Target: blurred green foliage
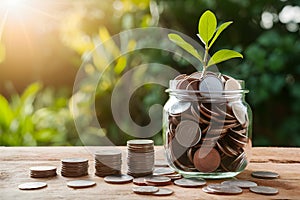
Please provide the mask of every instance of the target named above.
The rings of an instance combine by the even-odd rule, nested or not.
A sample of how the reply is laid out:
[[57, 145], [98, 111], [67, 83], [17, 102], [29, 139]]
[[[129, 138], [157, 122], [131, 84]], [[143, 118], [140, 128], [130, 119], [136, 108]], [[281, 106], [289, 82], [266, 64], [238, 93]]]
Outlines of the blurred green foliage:
[[[222, 1], [212, 0], [107, 0], [103, 1], [91, 0], [86, 2], [74, 1], [64, 10], [65, 16], [61, 23], [61, 42], [76, 53], [70, 58], [78, 67], [84, 58], [99, 42], [104, 41], [123, 30], [127, 30], [133, 28], [159, 26], [179, 31], [197, 40], [197, 26], [200, 15], [207, 9], [213, 10], [218, 19], [235, 22], [222, 35], [215, 44], [213, 52], [223, 48], [233, 49], [240, 52], [244, 55], [243, 61], [234, 60], [218, 65], [221, 72], [244, 80], [250, 92], [247, 96], [247, 101], [252, 108], [254, 117], [253, 126], [253, 146], [300, 146], [300, 43], [299, 20], [282, 20], [283, 10], [289, 6], [294, 7], [300, 6], [299, 0], [280, 1], [268, 0], [226, 0]], [[54, 92], [39, 92], [40, 86], [35, 85], [30, 87], [20, 96], [13, 95], [10, 102], [1, 96], [0, 106], [1, 112], [8, 113], [0, 116], [1, 145], [80, 145], [80, 139], [76, 134], [68, 107], [68, 97], [57, 97]], [[125, 72], [133, 66], [149, 62], [155, 62], [168, 65], [173, 67], [182, 73], [190, 73], [195, 70], [189, 63], [172, 54], [155, 50], [141, 50], [133, 55], [129, 54], [116, 58], [114, 63], [106, 63], [106, 58], [94, 56], [94, 62], [98, 68], [86, 67], [87, 73], [91, 79], [98, 78], [93, 76], [93, 70], [101, 70], [106, 64], [112, 66], [104, 73], [103, 82], [99, 83], [95, 99], [98, 118], [104, 134], [110, 138], [115, 144], [124, 145], [129, 136], [121, 131], [114, 122], [110, 108], [111, 93], [115, 84]], [[131, 117], [139, 124], [144, 125], [149, 122], [148, 110], [151, 105], [158, 103], [163, 104], [168, 98], [164, 91], [165, 88], [155, 85], [147, 85], [137, 90], [131, 102]], [[105, 52], [110, 55], [114, 55], [114, 50], [110, 47], [106, 47]], [[162, 143], [161, 136], [157, 134], [154, 139], [158, 145]], [[84, 93], [91, 89], [88, 84], [79, 91]], [[89, 111], [83, 111], [82, 118], [88, 120]], [[42, 102], [39, 107], [39, 101], [44, 102], [52, 99], [46, 104]], [[36, 95], [47, 95], [47, 99]], [[131, 45], [135, 46], [132, 40]]]
[[63, 96], [62, 94], [54, 94], [54, 90], [49, 88], [42, 90], [42, 85], [38, 83], [33, 83], [27, 87], [25, 91], [20, 95], [14, 93], [9, 101], [0, 94], [0, 144], [6, 146], [15, 146], [54, 145], [62, 145], [81, 144], [78, 140], [72, 118], [68, 108], [68, 98]]

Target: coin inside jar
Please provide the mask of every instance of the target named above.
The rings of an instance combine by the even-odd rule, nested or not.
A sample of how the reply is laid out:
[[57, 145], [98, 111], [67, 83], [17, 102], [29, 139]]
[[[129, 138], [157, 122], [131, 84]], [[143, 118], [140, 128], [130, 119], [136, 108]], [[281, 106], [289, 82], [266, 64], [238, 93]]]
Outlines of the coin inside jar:
[[[221, 157], [219, 153], [216, 149], [212, 148], [213, 149], [207, 148], [208, 149], [200, 148], [195, 152], [193, 159], [194, 163], [194, 164], [197, 169], [202, 172], [212, 172], [216, 170], [219, 166], [221, 162]], [[208, 152], [208, 153], [206, 152], [207, 150]]]
[[219, 78], [214, 75], [206, 75], [204, 79], [200, 82], [199, 87], [199, 89], [203, 96], [209, 96], [207, 97], [214, 96], [220, 96], [220, 94], [212, 94], [215, 92], [223, 91], [224, 87], [222, 82]]
[[195, 122], [190, 120], [185, 120], [180, 122], [176, 129], [176, 132], [175, 137], [179, 143], [180, 144], [185, 147], [190, 147], [195, 145], [200, 141], [201, 137], [201, 130], [198, 124], [198, 123]]

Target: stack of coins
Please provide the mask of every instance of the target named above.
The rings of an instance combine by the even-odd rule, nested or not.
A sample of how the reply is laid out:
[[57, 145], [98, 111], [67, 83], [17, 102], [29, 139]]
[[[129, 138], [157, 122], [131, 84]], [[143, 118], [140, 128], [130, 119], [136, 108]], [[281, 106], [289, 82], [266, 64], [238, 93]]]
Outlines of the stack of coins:
[[106, 176], [111, 175], [121, 174], [122, 156], [122, 154], [120, 150], [116, 149], [103, 149], [105, 150], [97, 151], [95, 154], [95, 175], [102, 177]]
[[[204, 75], [199, 72], [188, 75], [180, 75], [171, 82], [171, 89], [180, 90], [190, 92], [198, 91], [192, 95], [177, 95], [178, 101], [169, 106], [168, 110], [167, 143], [167, 148], [169, 159], [176, 168], [190, 172], [216, 172], [241, 171], [247, 164], [247, 157], [245, 151], [247, 145], [252, 142], [248, 137], [249, 119], [247, 108], [242, 102], [242, 97], [240, 93], [241, 86], [239, 82], [231, 77], [224, 75], [208, 72]], [[225, 98], [222, 91], [237, 91], [237, 94], [230, 98]]]
[[88, 175], [88, 159], [80, 158], [67, 158], [61, 160], [62, 164], [61, 171], [61, 175], [67, 177], [79, 177], [83, 176]]
[[134, 176], [134, 177], [138, 177], [150, 175], [152, 174], [154, 166], [154, 144], [152, 140], [131, 140], [127, 142], [128, 154], [127, 160], [128, 168], [128, 174]]
[[36, 167], [31, 167], [30, 170], [30, 174], [31, 178], [43, 178], [52, 177], [57, 175], [56, 170], [58, 169], [54, 166], [34, 166]]

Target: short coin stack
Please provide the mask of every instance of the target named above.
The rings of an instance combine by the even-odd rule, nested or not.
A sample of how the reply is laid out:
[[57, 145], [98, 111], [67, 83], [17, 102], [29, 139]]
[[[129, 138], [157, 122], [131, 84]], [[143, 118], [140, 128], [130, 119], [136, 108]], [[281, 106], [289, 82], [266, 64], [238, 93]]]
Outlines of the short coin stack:
[[118, 149], [104, 149], [99, 151], [98, 151], [94, 154], [95, 156], [95, 175], [102, 177], [110, 175], [114, 175], [121, 174], [122, 156], [122, 154], [120, 150]]
[[138, 177], [150, 175], [152, 174], [154, 166], [154, 145], [153, 140], [129, 140], [128, 142], [127, 140], [128, 155], [127, 159], [128, 167], [128, 174], [134, 176], [134, 177]]
[[31, 167], [30, 170], [30, 174], [31, 178], [43, 178], [52, 177], [57, 175], [56, 170], [58, 169], [54, 166], [34, 166], [36, 167]]
[[61, 175], [67, 177], [79, 177], [83, 176], [88, 175], [88, 159], [82, 158], [67, 158], [61, 160], [62, 164], [61, 171]]

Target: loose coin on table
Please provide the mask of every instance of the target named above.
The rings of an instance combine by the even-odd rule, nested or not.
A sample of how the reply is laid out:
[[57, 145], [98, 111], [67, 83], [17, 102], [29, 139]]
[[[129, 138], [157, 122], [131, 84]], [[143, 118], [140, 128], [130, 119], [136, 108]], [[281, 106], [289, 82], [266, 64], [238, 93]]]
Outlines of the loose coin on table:
[[148, 185], [159, 186], [163, 186], [168, 185], [172, 183], [171, 180], [172, 179], [164, 176], [148, 176], [150, 177], [146, 177], [145, 180], [147, 184]]
[[245, 180], [227, 180], [229, 181], [224, 181], [220, 184], [224, 184], [232, 186], [236, 186], [242, 188], [248, 188], [257, 186], [258, 185], [254, 182]]
[[122, 175], [114, 175], [106, 176], [104, 179], [105, 182], [115, 184], [122, 184], [131, 182], [133, 179], [133, 177], [128, 175], [120, 174]]
[[174, 174], [175, 172], [175, 170], [171, 168], [167, 167], [158, 167], [160, 168], [155, 168], [153, 171], [153, 175], [157, 176], [164, 175]]
[[30, 190], [39, 189], [43, 188], [47, 186], [47, 183], [43, 182], [29, 182], [21, 184], [17, 187], [21, 190]]
[[183, 179], [176, 180], [175, 179], [174, 184], [178, 186], [192, 188], [196, 187], [200, 187], [206, 184], [206, 181], [203, 179], [193, 178], [189, 179], [185, 178], [181, 178]]
[[146, 180], [145, 182], [145, 177], [137, 177], [139, 178], [134, 178], [133, 181], [134, 184], [137, 185], [142, 186], [146, 186], [147, 184]]
[[214, 194], [238, 194], [242, 193], [242, 189], [236, 186], [229, 185], [223, 184], [211, 184], [201, 189], [204, 191], [204, 192]]
[[71, 181], [67, 182], [67, 186], [73, 188], [84, 188], [91, 187], [97, 184], [95, 183], [97, 182], [86, 180], [73, 180], [75, 181]]
[[274, 195], [278, 193], [278, 189], [272, 187], [262, 186], [257, 186], [253, 187], [250, 187], [250, 191], [255, 193], [267, 195]]
[[154, 164], [155, 167], [168, 167], [168, 162], [164, 160], [156, 160]]
[[252, 176], [256, 178], [269, 179], [274, 179], [279, 177], [279, 174], [275, 172], [265, 171], [255, 171], [251, 173]]
[[135, 186], [132, 188], [133, 192], [134, 192], [138, 194], [152, 194], [160, 190], [159, 189], [158, 187], [150, 186]]
[[175, 192], [173, 190], [166, 188], [159, 188], [159, 190], [151, 195], [158, 196], [167, 196], [172, 194]]

